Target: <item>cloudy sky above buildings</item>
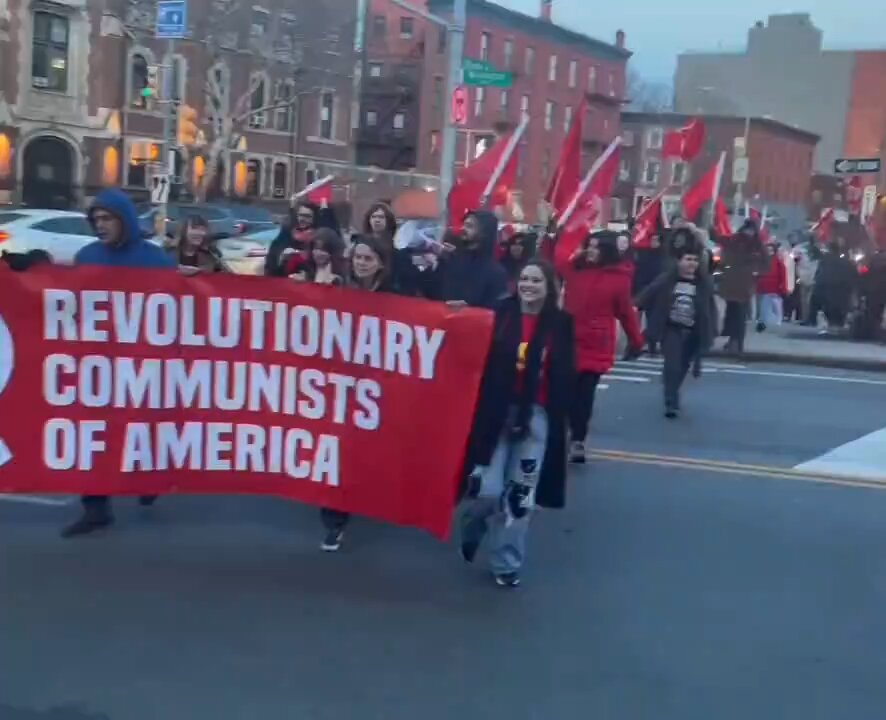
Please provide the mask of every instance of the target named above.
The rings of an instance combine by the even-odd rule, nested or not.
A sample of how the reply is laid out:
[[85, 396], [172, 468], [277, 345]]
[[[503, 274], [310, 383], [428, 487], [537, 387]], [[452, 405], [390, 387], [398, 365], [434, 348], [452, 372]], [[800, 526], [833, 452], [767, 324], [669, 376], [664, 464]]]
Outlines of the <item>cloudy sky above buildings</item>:
[[[633, 66], [648, 80], [671, 82], [673, 76], [676, 55], [685, 50], [739, 50], [744, 47], [747, 30], [758, 20], [765, 20], [771, 14], [802, 12], [810, 13], [815, 25], [824, 31], [825, 48], [840, 49], [886, 48], [886, 0], [750, 0], [628, 0], [624, 2], [604, 2], [600, 0], [554, 0], [554, 21], [603, 40], [612, 40], [618, 28], [626, 30], [629, 48], [635, 51]], [[538, 15], [541, 0], [493, 0], [504, 6], [532, 15]]]

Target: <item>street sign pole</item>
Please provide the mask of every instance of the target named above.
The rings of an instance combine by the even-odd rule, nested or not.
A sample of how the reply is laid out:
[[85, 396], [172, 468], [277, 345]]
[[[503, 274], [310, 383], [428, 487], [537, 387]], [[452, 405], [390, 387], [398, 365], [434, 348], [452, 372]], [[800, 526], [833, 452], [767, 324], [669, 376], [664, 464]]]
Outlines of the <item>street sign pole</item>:
[[[453, 98], [461, 82], [461, 68], [464, 46], [464, 37], [467, 14], [467, 0], [455, 0], [453, 7], [453, 23], [449, 26], [448, 39], [448, 71], [447, 78], [448, 88], [447, 97]], [[448, 227], [447, 200], [454, 182], [454, 167], [456, 158], [457, 128], [453, 118], [449, 117], [444, 125], [441, 153], [439, 208], [444, 221], [444, 227]]]

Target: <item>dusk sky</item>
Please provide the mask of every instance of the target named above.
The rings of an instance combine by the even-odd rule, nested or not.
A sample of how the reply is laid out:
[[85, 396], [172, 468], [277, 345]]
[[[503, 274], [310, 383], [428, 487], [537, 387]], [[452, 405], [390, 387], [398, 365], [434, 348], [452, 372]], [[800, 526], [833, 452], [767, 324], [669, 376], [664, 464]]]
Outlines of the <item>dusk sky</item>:
[[[886, 0], [864, 0], [853, 2], [834, 0], [739, 0], [735, 3], [715, 0], [631, 0], [624, 2], [601, 2], [597, 0], [554, 0], [554, 22], [612, 42], [616, 29], [623, 28], [627, 34], [629, 48], [636, 53], [631, 63], [647, 80], [672, 81], [677, 53], [691, 49], [740, 49], [744, 47], [747, 30], [758, 20], [765, 20], [771, 14], [798, 12], [810, 13], [815, 25], [824, 31], [824, 47], [837, 49], [886, 48]], [[540, 0], [493, 0], [504, 6], [532, 15], [538, 15]]]

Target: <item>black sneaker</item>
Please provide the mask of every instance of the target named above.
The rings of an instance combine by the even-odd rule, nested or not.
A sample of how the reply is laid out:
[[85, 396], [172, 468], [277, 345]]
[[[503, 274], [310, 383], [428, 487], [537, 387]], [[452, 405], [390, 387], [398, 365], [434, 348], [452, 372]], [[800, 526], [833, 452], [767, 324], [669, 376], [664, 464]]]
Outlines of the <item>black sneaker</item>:
[[61, 537], [67, 539], [88, 535], [107, 528], [113, 525], [114, 519], [111, 514], [95, 515], [85, 514], [77, 521], [63, 529], [61, 533]]
[[146, 508], [151, 507], [157, 502], [158, 496], [154, 495], [150, 496], [143, 496], [139, 497], [139, 505]]
[[571, 443], [569, 462], [575, 464], [585, 464], [587, 461], [587, 454], [585, 442], [575, 441]]
[[460, 554], [463, 560], [467, 563], [473, 563], [479, 548], [479, 544], [474, 542], [464, 542], [460, 544]]
[[501, 587], [510, 588], [515, 588], [519, 587], [521, 582], [518, 573], [514, 572], [512, 573], [498, 574], [494, 576], [496, 584]]
[[665, 411], [665, 417], [669, 419], [675, 419], [679, 417], [679, 410], [674, 406], [666, 406]]
[[337, 552], [341, 547], [344, 531], [340, 529], [333, 530], [329, 530], [320, 548], [325, 552]]
[[756, 328], [757, 333], [761, 333], [766, 331], [767, 327], [767, 325], [763, 322], [761, 321], [757, 323]]

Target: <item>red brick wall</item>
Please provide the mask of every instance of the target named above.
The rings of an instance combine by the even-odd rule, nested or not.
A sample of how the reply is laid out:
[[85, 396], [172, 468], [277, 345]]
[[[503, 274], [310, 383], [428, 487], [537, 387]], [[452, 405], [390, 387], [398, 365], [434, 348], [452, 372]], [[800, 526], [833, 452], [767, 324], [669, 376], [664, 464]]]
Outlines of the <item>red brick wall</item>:
[[[844, 143], [844, 156], [851, 157], [886, 157], [886, 51], [869, 51], [856, 53]], [[882, 190], [886, 184], [881, 184]]]

